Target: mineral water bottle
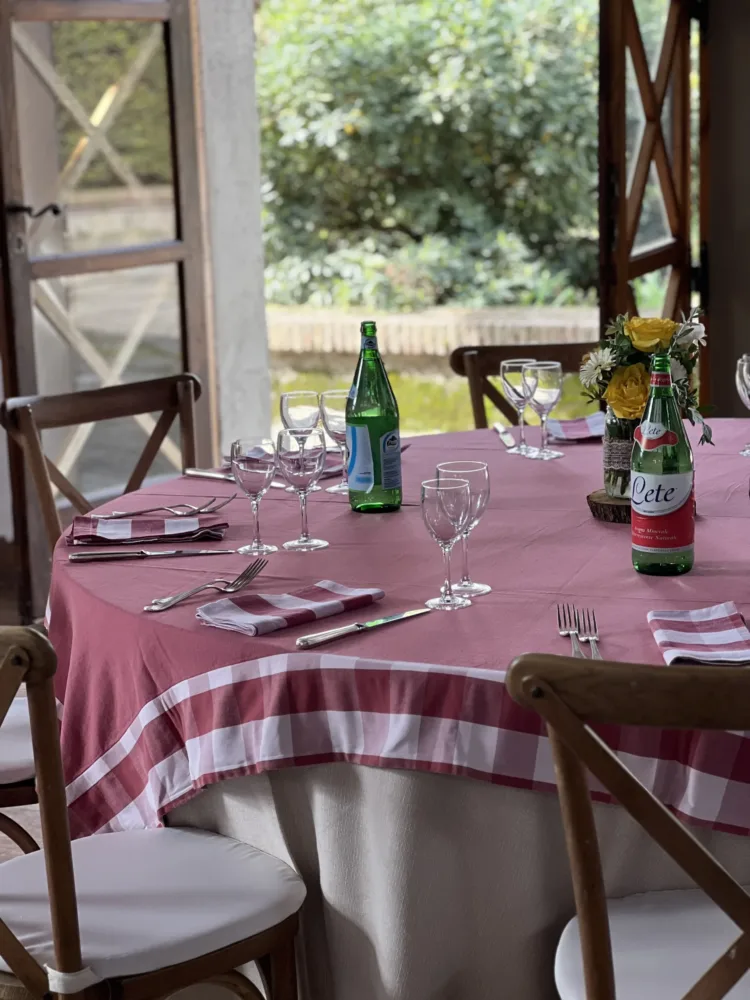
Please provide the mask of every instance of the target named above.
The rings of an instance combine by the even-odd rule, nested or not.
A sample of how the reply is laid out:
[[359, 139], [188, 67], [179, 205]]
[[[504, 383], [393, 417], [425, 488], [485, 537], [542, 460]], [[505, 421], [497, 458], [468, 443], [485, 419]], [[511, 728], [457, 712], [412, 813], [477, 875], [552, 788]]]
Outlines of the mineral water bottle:
[[631, 462], [632, 554], [633, 566], [638, 572], [653, 575], [678, 575], [691, 571], [694, 560], [694, 465], [692, 453], [673, 392], [668, 354], [656, 354], [652, 360], [650, 393], [641, 423], [636, 430]]
[[378, 349], [375, 321], [366, 321], [361, 324], [361, 349], [346, 409], [346, 430], [349, 461], [348, 467], [349, 497], [352, 509], [359, 512], [385, 512], [399, 510], [402, 500], [401, 459], [398, 406]]

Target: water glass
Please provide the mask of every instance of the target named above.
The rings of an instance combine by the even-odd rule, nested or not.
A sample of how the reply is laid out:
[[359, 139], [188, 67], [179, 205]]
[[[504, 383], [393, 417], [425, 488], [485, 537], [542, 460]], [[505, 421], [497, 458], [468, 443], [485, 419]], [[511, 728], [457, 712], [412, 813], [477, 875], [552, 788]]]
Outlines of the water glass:
[[478, 524], [488, 504], [490, 493], [490, 483], [487, 463], [479, 461], [448, 461], [437, 464], [436, 474], [439, 482], [449, 478], [465, 480], [469, 483], [470, 499], [470, 509], [468, 522], [461, 535], [462, 547], [462, 575], [459, 583], [452, 587], [453, 593], [465, 597], [481, 596], [491, 592], [489, 585], [471, 581], [468, 564], [468, 546], [469, 534]]
[[311, 551], [328, 547], [329, 542], [311, 537], [308, 530], [307, 505], [307, 496], [316, 484], [324, 468], [326, 457], [326, 448], [324, 434], [320, 431], [308, 431], [303, 435], [287, 430], [279, 433], [277, 444], [278, 467], [291, 489], [298, 494], [300, 500], [301, 516], [301, 532], [299, 538], [284, 543], [283, 548], [287, 550], [300, 551]]
[[[736, 372], [736, 386], [739, 396], [746, 408], [750, 409], [750, 355], [744, 355], [737, 361]], [[750, 443], [747, 443], [739, 454], [744, 457], [750, 457]]]
[[327, 492], [337, 494], [349, 494], [347, 467], [346, 429], [346, 407], [349, 394], [348, 390], [329, 390], [322, 393], [320, 397], [320, 408], [324, 426], [327, 433], [338, 447], [342, 457], [342, 481], [328, 488]]
[[254, 521], [254, 534], [252, 542], [237, 549], [238, 553], [245, 555], [264, 555], [278, 551], [276, 546], [266, 544], [261, 541], [259, 522], [259, 503], [269, 488], [276, 472], [276, 450], [272, 440], [257, 436], [235, 440], [232, 444], [230, 454], [231, 468], [236, 484], [250, 498]]
[[563, 376], [561, 362], [547, 361], [549, 362], [534, 362], [523, 366], [522, 372], [523, 380], [527, 388], [529, 403], [534, 411], [539, 415], [541, 423], [541, 448], [529, 457], [542, 460], [551, 460], [563, 457], [563, 452], [550, 449], [547, 443], [547, 417], [557, 404], [562, 394]]
[[501, 377], [504, 395], [509, 403], [518, 411], [519, 444], [507, 450], [507, 454], [518, 454], [529, 458], [536, 450], [526, 446], [524, 412], [529, 402], [529, 396], [526, 384], [523, 378], [523, 369], [524, 365], [535, 363], [535, 359], [527, 358], [520, 358], [501, 361]]
[[318, 425], [320, 418], [320, 398], [318, 393], [313, 391], [294, 391], [282, 393], [280, 397], [280, 414], [283, 426], [291, 432], [300, 431], [306, 433], [315, 429]]
[[421, 511], [423, 520], [430, 534], [440, 547], [443, 553], [445, 568], [445, 583], [440, 597], [428, 600], [425, 605], [431, 609], [450, 611], [471, 606], [471, 600], [454, 594], [451, 586], [450, 551], [468, 524], [471, 508], [469, 483], [466, 479], [444, 478], [424, 481], [421, 488]]

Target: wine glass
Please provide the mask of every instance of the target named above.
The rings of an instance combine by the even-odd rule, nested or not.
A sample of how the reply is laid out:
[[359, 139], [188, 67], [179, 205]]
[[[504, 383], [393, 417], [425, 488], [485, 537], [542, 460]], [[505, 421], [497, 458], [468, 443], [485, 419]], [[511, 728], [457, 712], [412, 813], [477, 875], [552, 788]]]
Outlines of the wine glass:
[[528, 457], [537, 450], [528, 447], [525, 438], [525, 430], [524, 411], [529, 402], [529, 397], [522, 373], [524, 365], [534, 363], [535, 359], [527, 358], [520, 358], [502, 361], [500, 371], [504, 394], [509, 403], [518, 411], [519, 443], [514, 447], [507, 450], [507, 454], [517, 454]]
[[279, 551], [277, 546], [269, 545], [262, 542], [260, 537], [259, 516], [259, 503], [269, 488], [276, 471], [276, 451], [272, 440], [257, 436], [235, 440], [232, 444], [230, 454], [231, 468], [236, 483], [250, 499], [254, 518], [254, 536], [252, 542], [237, 549], [238, 553], [245, 555], [263, 555]]
[[528, 457], [544, 460], [563, 458], [563, 452], [550, 449], [547, 445], [547, 419], [550, 412], [557, 404], [562, 393], [563, 377], [561, 362], [547, 361], [545, 362], [535, 362], [524, 365], [522, 371], [523, 381], [528, 386], [529, 403], [534, 411], [539, 415], [541, 423], [541, 449]]
[[347, 468], [346, 427], [346, 407], [349, 394], [348, 390], [329, 390], [322, 393], [320, 397], [320, 408], [324, 426], [326, 431], [338, 447], [342, 457], [342, 481], [328, 488], [327, 492], [337, 494], [341, 493], [345, 494], [349, 492]]
[[472, 605], [470, 600], [454, 594], [451, 586], [450, 555], [451, 549], [464, 530], [468, 522], [471, 508], [469, 482], [465, 479], [444, 478], [424, 481], [421, 488], [421, 513], [426, 527], [443, 552], [445, 568], [445, 583], [440, 597], [428, 600], [425, 605], [431, 609], [451, 611]]
[[[736, 386], [739, 396], [746, 408], [750, 409], [750, 355], [745, 354], [737, 361], [736, 372]], [[750, 443], [747, 443], [739, 454], [744, 457], [750, 457]]]
[[437, 464], [436, 474], [440, 482], [450, 477], [465, 480], [469, 483], [470, 497], [470, 510], [468, 522], [461, 534], [462, 546], [462, 575], [459, 583], [452, 587], [453, 593], [466, 597], [480, 596], [491, 592], [490, 585], [474, 582], [470, 578], [468, 564], [468, 541], [470, 532], [476, 527], [488, 504], [490, 493], [489, 473], [487, 463], [479, 461], [448, 461]]
[[[301, 390], [282, 393], [280, 397], [280, 414], [283, 426], [297, 437], [303, 437], [318, 426], [320, 419], [320, 398], [318, 392]], [[316, 484], [311, 488], [310, 492], [320, 491], [321, 487]], [[289, 487], [287, 492], [294, 492], [293, 488]]]
[[283, 549], [297, 551], [311, 551], [328, 547], [328, 541], [309, 537], [307, 514], [307, 496], [316, 483], [324, 467], [326, 458], [326, 448], [324, 434], [320, 431], [307, 431], [302, 435], [291, 430], [286, 430], [279, 433], [277, 443], [278, 466], [288, 484], [299, 495], [301, 512], [301, 532], [298, 539], [283, 543]]

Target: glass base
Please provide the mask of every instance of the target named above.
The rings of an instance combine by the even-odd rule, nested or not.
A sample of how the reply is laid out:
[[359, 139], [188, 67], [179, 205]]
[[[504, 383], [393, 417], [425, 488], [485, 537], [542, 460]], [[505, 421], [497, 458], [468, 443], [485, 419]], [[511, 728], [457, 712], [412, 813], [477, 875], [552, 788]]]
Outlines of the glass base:
[[333, 486], [326, 488], [326, 492], [334, 494], [344, 494], [348, 495], [349, 491], [348, 483], [341, 482]]
[[425, 606], [433, 610], [452, 611], [471, 606], [471, 601], [465, 598], [454, 596], [450, 599], [444, 596], [437, 598], [431, 599], [425, 602]]
[[538, 450], [526, 445], [519, 444], [511, 448], [506, 449], [506, 453], [510, 455], [520, 455], [528, 457], [529, 453]]
[[274, 545], [270, 545], [263, 543], [252, 542], [251, 543], [240, 547], [236, 550], [238, 554], [247, 555], [264, 555], [278, 552], [278, 547]]
[[299, 539], [283, 543], [283, 549], [290, 551], [312, 551], [329, 547], [329, 542], [319, 539], [310, 538], [305, 540]]
[[539, 449], [534, 449], [534, 454], [528, 454], [527, 457], [539, 460], [548, 461], [564, 457], [564, 452], [559, 451], [548, 448], [543, 450]]
[[750, 442], [744, 446], [744, 448], [738, 453], [743, 457], [750, 457]]
[[485, 595], [491, 592], [492, 588], [488, 585], [471, 581], [462, 581], [452, 586], [452, 590], [455, 595], [466, 597], [476, 597]]

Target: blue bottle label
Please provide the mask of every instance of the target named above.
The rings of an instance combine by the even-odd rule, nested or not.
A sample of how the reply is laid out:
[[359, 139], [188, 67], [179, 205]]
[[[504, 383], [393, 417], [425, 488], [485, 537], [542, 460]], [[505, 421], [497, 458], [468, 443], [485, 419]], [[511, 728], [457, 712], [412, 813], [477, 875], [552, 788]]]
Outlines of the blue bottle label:
[[372, 350], [377, 350], [378, 348], [377, 338], [373, 336], [362, 336], [361, 341], [361, 350], [369, 349]]
[[354, 491], [368, 493], [372, 491], [374, 484], [374, 464], [369, 432], [367, 426], [347, 425], [346, 430], [348, 455], [349, 453], [348, 476], [350, 489]]
[[393, 430], [383, 435], [380, 439], [380, 449], [382, 484], [382, 489], [396, 489], [402, 486], [401, 472], [401, 451], [399, 430]]

